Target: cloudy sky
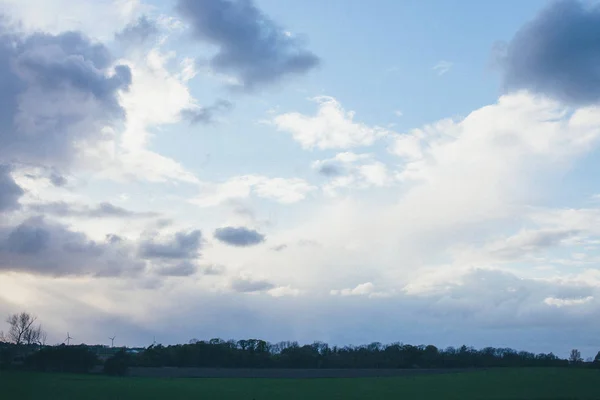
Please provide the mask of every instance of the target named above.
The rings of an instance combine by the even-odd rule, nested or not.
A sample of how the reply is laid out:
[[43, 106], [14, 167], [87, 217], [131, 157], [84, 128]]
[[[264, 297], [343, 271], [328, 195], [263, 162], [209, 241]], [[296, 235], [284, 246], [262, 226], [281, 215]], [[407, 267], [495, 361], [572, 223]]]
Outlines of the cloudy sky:
[[0, 0], [0, 315], [26, 310], [38, 315], [53, 343], [62, 342], [68, 330], [75, 342], [106, 343], [116, 334], [116, 344], [149, 345], [154, 337], [163, 344], [216, 337], [360, 344], [374, 341], [508, 347], [566, 355], [571, 348], [580, 348], [585, 357], [597, 353], [600, 304], [600, 123], [600, 5], [593, 1], [396, 1], [238, 0]]

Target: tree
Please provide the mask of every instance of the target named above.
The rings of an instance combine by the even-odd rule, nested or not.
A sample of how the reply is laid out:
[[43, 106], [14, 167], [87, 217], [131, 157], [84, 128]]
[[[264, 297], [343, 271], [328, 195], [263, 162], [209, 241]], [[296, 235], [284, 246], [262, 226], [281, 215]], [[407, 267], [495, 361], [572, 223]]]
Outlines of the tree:
[[13, 314], [8, 317], [6, 321], [9, 325], [9, 329], [6, 335], [6, 340], [14, 344], [19, 345], [25, 344], [29, 345], [34, 344], [41, 344], [42, 340], [45, 342], [47, 336], [40, 325], [34, 325], [37, 319], [38, 318], [26, 312], [22, 312], [19, 314]]
[[579, 350], [575, 349], [572, 349], [569, 358], [569, 362], [572, 364], [578, 364], [582, 362], [584, 360], [583, 359]]
[[104, 366], [104, 373], [110, 375], [122, 376], [127, 374], [127, 372], [130, 362], [130, 358], [128, 354], [124, 350], [120, 350], [119, 352], [115, 354], [110, 358], [105, 361]]
[[99, 364], [99, 361], [95, 354], [86, 345], [70, 346], [63, 345], [46, 347], [30, 354], [26, 357], [25, 362], [26, 367], [37, 371], [56, 372], [87, 373], [95, 366]]

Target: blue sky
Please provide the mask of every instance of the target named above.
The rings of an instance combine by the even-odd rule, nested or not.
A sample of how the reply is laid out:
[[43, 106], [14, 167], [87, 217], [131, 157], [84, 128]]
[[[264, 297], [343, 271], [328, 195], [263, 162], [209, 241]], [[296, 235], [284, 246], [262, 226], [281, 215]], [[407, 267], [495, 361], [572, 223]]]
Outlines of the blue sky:
[[0, 125], [0, 312], [30, 311], [38, 315], [52, 340], [59, 343], [67, 330], [80, 342], [102, 342], [114, 334], [122, 344], [144, 345], [156, 335], [163, 343], [186, 342], [191, 338], [242, 337], [355, 344], [374, 341], [510, 347], [566, 355], [572, 347], [594, 356], [599, 302], [600, 189], [595, 178], [598, 166], [600, 79], [597, 72], [600, 8], [595, 2], [561, 1], [398, 1], [150, 0], [0, 0], [0, 82], [6, 82]]

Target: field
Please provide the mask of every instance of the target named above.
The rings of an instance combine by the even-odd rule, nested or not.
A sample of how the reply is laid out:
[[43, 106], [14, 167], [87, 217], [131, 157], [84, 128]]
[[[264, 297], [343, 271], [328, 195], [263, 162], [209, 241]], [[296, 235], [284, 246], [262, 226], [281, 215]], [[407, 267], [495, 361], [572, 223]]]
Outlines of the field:
[[484, 371], [437, 374], [410, 374], [405, 376], [373, 378], [268, 379], [229, 378], [112, 378], [101, 376], [21, 373], [0, 371], [0, 386], [3, 398], [58, 400], [81, 399], [97, 400], [102, 399], [162, 399], [175, 400], [180, 399], [267, 400], [282, 399], [289, 400], [370, 399], [374, 400], [403, 399], [441, 400], [446, 399], [466, 400], [477, 399], [520, 399], [589, 399], [600, 400], [600, 371], [579, 369], [494, 369]]

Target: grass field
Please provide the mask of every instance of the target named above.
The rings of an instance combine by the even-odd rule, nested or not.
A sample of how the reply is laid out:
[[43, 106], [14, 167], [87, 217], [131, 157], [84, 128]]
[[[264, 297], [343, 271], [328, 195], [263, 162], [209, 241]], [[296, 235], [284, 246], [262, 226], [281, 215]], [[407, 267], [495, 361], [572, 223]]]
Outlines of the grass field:
[[413, 399], [432, 400], [453, 399], [460, 400], [483, 399], [593, 399], [600, 400], [600, 370], [566, 369], [497, 369], [486, 371], [384, 378], [288, 379], [272, 379], [184, 378], [175, 379], [125, 378], [112, 378], [101, 376], [94, 376], [0, 372], [0, 398], [59, 400], [82, 399], [96, 400], [101, 399], [219, 399], [262, 400], [283, 399], [287, 400], [372, 399]]

